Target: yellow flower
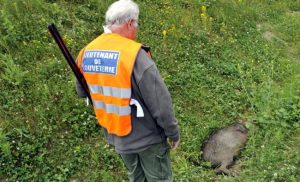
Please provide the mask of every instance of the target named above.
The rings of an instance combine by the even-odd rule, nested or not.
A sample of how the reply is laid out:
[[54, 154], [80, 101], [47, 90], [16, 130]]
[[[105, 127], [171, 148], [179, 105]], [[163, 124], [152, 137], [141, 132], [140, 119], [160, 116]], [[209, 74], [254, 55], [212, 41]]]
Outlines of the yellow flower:
[[203, 18], [207, 16], [203, 13], [202, 12], [200, 16]]
[[168, 30], [170, 31], [174, 31], [176, 29], [175, 25], [171, 25], [173, 26]]
[[211, 21], [213, 21], [213, 18], [211, 17], [208, 19]]
[[162, 33], [164, 38], [165, 36], [166, 38], [167, 33], [166, 29], [165, 31], [164, 29]]
[[203, 13], [205, 13], [207, 9], [206, 6], [202, 5], [204, 6], [201, 6], [201, 9]]

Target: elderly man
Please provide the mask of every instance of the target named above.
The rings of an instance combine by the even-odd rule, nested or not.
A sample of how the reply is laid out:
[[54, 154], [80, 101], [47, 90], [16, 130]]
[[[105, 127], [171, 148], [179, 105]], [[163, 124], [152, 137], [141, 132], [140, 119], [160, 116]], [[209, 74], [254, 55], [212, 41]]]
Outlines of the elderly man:
[[[137, 4], [130, 0], [119, 0], [112, 4], [106, 12], [106, 26], [104, 26], [104, 33], [98, 37], [82, 49], [77, 58], [78, 64], [87, 82], [93, 102], [95, 112], [99, 123], [103, 128], [106, 139], [108, 143], [115, 146], [115, 150], [120, 154], [128, 170], [130, 181], [173, 181], [172, 175], [169, 150], [171, 144], [171, 148], [176, 149], [179, 143], [179, 127], [172, 108], [172, 103], [170, 95], [151, 57], [142, 49], [142, 45], [134, 41], [137, 35], [139, 11]], [[77, 93], [82, 97], [86, 97], [80, 85], [77, 82]]]

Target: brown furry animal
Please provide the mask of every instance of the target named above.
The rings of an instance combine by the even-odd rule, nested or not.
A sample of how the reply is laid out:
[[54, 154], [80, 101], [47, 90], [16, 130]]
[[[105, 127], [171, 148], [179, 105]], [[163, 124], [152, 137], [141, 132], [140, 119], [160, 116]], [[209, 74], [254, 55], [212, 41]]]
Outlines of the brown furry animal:
[[234, 163], [234, 157], [238, 155], [241, 149], [245, 144], [247, 140], [248, 130], [243, 123], [236, 123], [223, 128], [218, 130], [211, 135], [204, 145], [203, 150], [202, 156], [205, 161], [210, 161], [215, 168], [216, 166], [215, 173], [220, 174], [235, 175], [227, 168]]

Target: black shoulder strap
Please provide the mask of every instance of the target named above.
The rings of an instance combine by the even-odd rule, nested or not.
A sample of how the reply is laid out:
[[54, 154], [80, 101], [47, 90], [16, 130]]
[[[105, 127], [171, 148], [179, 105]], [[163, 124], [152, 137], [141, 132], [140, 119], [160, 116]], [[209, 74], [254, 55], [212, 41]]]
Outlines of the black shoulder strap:
[[146, 52], [150, 58], [152, 58], [152, 54], [151, 51], [150, 46], [142, 45], [142, 47], [141, 48], [146, 51]]

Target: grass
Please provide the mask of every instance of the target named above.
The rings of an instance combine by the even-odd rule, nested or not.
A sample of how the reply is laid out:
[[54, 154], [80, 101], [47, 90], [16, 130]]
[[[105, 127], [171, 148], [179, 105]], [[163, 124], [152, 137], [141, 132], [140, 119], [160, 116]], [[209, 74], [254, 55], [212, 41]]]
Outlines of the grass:
[[[300, 2], [291, 0], [277, 1], [224, 0], [190, 1], [168, 0], [162, 1], [138, 0], [141, 10], [140, 21], [140, 29], [138, 41], [151, 45], [156, 64], [172, 95], [175, 112], [180, 124], [182, 136], [180, 149], [171, 153], [175, 180], [180, 181], [300, 181], [299, 161], [300, 99], [299, 91], [300, 23], [299, 18]], [[83, 46], [102, 33], [101, 26], [104, 20], [103, 16], [111, 1], [85, 0], [38, 0], [18, 1], [0, 0], [0, 117], [0, 181], [127, 181], [126, 170], [119, 156], [105, 142], [91, 107], [85, 107], [85, 101], [77, 98], [74, 87], [74, 78], [59, 50], [47, 31], [47, 25], [53, 22], [58, 26], [74, 57]], [[247, 144], [237, 161], [236, 169], [239, 173], [237, 177], [219, 176], [214, 174], [209, 165], [200, 159], [200, 149], [203, 142], [213, 130], [235, 122], [239, 118], [249, 121], [250, 136]], [[273, 35], [267, 38], [263, 35]]]

